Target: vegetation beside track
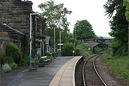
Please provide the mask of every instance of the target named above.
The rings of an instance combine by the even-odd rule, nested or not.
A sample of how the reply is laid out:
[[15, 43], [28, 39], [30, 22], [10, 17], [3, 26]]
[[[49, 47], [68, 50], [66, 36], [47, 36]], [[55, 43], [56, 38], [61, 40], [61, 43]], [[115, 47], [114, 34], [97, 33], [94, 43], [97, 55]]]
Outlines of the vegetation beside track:
[[91, 55], [92, 53], [92, 51], [87, 49], [89, 48], [85, 45], [87, 44], [82, 43], [78, 43], [76, 47], [76, 49], [78, 49], [80, 53], [80, 55], [85, 56], [83, 57], [87, 57]]
[[129, 80], [129, 57], [127, 56], [115, 56], [113, 57], [112, 55], [108, 54], [104, 55], [99, 57], [104, 60], [106, 63], [107, 65], [108, 63], [109, 67], [110, 65], [113, 71], [114, 72], [124, 79]]

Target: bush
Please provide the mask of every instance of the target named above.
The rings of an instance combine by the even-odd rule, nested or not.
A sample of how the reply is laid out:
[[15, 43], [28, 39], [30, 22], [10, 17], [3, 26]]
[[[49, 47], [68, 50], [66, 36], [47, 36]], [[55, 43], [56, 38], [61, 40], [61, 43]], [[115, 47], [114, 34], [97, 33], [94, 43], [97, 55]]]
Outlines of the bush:
[[7, 56], [2, 53], [0, 53], [0, 65], [2, 65], [6, 63], [13, 63], [13, 61], [14, 63], [13, 58]]
[[6, 56], [12, 58], [13, 58], [14, 62], [17, 64], [21, 63], [20, 62], [21, 56], [21, 52], [17, 45], [13, 43], [10, 43], [6, 45]]
[[76, 47], [76, 50], [77, 48], [79, 50], [79, 54], [82, 56], [87, 57], [91, 55], [92, 54], [91, 50], [88, 50], [88, 46], [87, 48], [86, 44], [82, 43], [78, 43]]
[[111, 46], [112, 48], [112, 52], [114, 56], [127, 56], [128, 54], [128, 47], [126, 46], [128, 46], [125, 42], [125, 44], [120, 41], [119, 41], [115, 39], [112, 41], [112, 46]]
[[35, 67], [37, 63], [35, 62], [37, 61], [33, 60], [31, 62], [31, 66], [34, 67]]
[[13, 63], [14, 62], [12, 57], [10, 57], [6, 55], [6, 51], [5, 48], [0, 48], [0, 65], [2, 66], [4, 64], [9, 63]]
[[73, 55], [77, 56], [80, 56], [80, 53], [79, 49], [75, 49], [75, 54]]
[[15, 69], [19, 66], [17, 64], [13, 63], [12, 63], [8, 65], [12, 68], [10, 69]]
[[62, 55], [65, 56], [72, 56], [73, 54], [73, 52], [74, 48], [72, 43], [67, 43], [63, 45], [62, 50]]
[[93, 53], [98, 53], [102, 51], [108, 50], [108, 45], [106, 44], [99, 44], [93, 47]]
[[119, 49], [118, 47], [116, 51], [116, 47], [112, 47], [113, 52], [113, 56], [127, 56], [128, 54], [127, 50], [124, 46], [120, 46]]
[[25, 56], [20, 60], [20, 62], [19, 66], [28, 66], [29, 64], [29, 57]]
[[45, 52], [45, 56], [52, 56], [52, 54], [47, 52], [46, 54]]
[[3, 59], [4, 63], [13, 63], [14, 61], [12, 57], [4, 56]]

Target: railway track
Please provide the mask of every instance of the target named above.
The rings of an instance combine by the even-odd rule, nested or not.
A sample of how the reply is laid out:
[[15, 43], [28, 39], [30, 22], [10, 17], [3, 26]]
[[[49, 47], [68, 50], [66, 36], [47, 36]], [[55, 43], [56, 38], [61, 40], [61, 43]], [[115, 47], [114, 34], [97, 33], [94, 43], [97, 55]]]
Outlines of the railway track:
[[104, 80], [102, 78], [97, 70], [97, 68], [95, 64], [96, 59], [98, 55], [94, 55], [92, 56], [84, 62], [83, 67], [82, 73], [83, 79], [83, 86], [108, 86]]

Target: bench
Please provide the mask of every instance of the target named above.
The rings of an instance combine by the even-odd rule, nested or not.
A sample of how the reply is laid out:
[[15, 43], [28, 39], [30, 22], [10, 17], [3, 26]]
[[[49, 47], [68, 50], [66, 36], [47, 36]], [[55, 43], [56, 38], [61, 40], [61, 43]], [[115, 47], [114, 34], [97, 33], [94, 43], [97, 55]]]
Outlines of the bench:
[[44, 56], [40, 58], [39, 61], [39, 67], [42, 67], [46, 65], [50, 64], [51, 60], [51, 59], [46, 56]]

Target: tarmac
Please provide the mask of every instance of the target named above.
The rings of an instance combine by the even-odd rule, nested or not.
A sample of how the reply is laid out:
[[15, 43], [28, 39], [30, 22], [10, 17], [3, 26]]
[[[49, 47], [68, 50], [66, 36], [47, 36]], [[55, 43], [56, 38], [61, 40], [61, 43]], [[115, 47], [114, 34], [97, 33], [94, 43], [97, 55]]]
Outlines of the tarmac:
[[29, 72], [25, 72], [23, 77], [21, 79], [18, 85], [16, 86], [49, 86], [50, 83], [53, 78], [59, 69], [68, 61], [74, 57], [57, 57], [53, 62], [48, 65], [47, 65], [44, 67], [38, 68], [38, 70], [36, 71]]
[[40, 67], [36, 70], [38, 71], [28, 71], [28, 69], [25, 69], [19, 70], [15, 72], [11, 72], [3, 74], [0, 74], [0, 86], [49, 86], [50, 83], [53, 78], [60, 68], [67, 62], [74, 57], [72, 56], [70, 57], [56, 57], [53, 62], [49, 64], [44, 67]]

